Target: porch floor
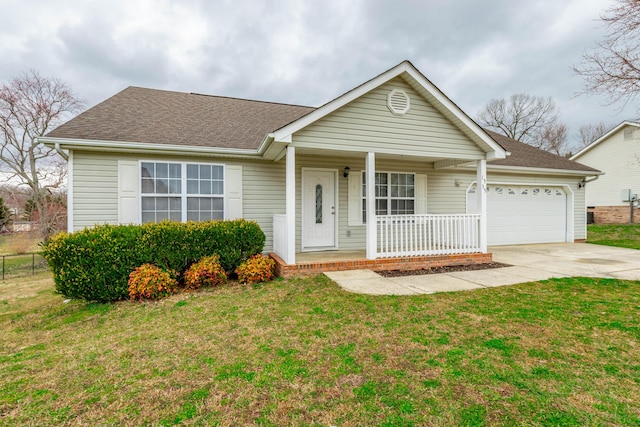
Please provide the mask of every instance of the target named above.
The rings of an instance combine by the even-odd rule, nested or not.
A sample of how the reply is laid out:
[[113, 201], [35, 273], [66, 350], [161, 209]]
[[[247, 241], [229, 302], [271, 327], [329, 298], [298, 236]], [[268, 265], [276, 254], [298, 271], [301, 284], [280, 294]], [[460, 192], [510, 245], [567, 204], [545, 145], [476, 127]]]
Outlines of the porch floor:
[[475, 253], [446, 255], [381, 258], [373, 260], [366, 259], [366, 251], [324, 251], [322, 252], [304, 252], [296, 253], [296, 264], [287, 264], [275, 253], [269, 254], [276, 261], [276, 274], [285, 278], [300, 275], [313, 275], [331, 271], [340, 271], [366, 269], [375, 271], [388, 270], [414, 270], [451, 265], [463, 265], [487, 263], [492, 261], [492, 253]]

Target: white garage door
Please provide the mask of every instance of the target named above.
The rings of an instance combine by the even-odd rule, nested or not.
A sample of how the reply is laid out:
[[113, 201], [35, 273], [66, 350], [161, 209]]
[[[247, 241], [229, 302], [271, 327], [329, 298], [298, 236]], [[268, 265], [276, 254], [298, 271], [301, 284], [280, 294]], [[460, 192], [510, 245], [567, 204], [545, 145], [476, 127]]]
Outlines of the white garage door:
[[[488, 245], [495, 245], [561, 242], [566, 241], [566, 194], [560, 187], [542, 186], [523, 186], [489, 185], [487, 194], [488, 232]], [[475, 188], [471, 188], [467, 196], [467, 206], [468, 212], [477, 212]]]

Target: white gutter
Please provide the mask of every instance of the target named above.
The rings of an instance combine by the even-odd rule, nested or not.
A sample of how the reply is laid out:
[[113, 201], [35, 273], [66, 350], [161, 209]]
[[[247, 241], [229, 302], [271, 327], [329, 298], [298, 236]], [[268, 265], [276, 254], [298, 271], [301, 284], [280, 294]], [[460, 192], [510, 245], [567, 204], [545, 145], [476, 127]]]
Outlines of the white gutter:
[[261, 155], [263, 155], [266, 150], [271, 143], [273, 143], [274, 139], [274, 134], [272, 133], [268, 133], [263, 140], [257, 150], [257, 152]]
[[516, 172], [523, 172], [535, 174], [558, 175], [566, 175], [589, 176], [594, 176], [603, 175], [603, 172], [595, 172], [580, 170], [557, 169], [549, 168], [537, 168], [518, 166], [495, 165], [487, 164], [487, 168], [495, 171]]
[[243, 157], [258, 158], [261, 156], [258, 150], [250, 149], [237, 149], [206, 147], [186, 146], [171, 144], [161, 144], [130, 142], [114, 141], [94, 140], [38, 137], [36, 141], [47, 146], [68, 150], [79, 149], [94, 151], [114, 151], [136, 153], [142, 152], [147, 153], [165, 154], [174, 155], [215, 155], [231, 157]]

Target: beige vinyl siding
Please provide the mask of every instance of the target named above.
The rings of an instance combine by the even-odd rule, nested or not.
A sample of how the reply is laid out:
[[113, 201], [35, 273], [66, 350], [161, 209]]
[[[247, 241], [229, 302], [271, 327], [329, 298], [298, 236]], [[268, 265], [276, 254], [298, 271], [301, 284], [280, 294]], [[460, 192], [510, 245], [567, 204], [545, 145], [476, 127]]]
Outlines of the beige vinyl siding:
[[626, 126], [591, 149], [575, 160], [585, 165], [590, 166], [605, 173], [596, 180], [587, 184], [586, 188], [587, 196], [586, 206], [628, 206], [628, 202], [623, 202], [620, 196], [621, 189], [631, 189], [633, 194], [640, 194], [640, 138], [640, 130], [635, 131], [632, 138], [624, 140], [624, 130], [629, 128], [638, 129], [634, 127]]
[[116, 156], [89, 152], [73, 151], [73, 231], [80, 230], [86, 227], [91, 227], [97, 224], [107, 223], [118, 224], [118, 165]]
[[259, 161], [197, 157], [185, 158], [113, 154], [73, 151], [74, 196], [73, 229], [77, 230], [103, 223], [118, 224], [118, 160], [172, 161], [183, 162], [207, 162], [231, 165], [232, 164], [243, 165], [243, 218], [257, 222], [266, 234], [265, 251], [272, 251], [272, 243], [273, 214], [285, 212], [285, 162], [274, 163], [269, 161]]
[[285, 179], [285, 162], [257, 161], [240, 162], [236, 161], [232, 163], [243, 164], [243, 218], [253, 220], [259, 224], [266, 236], [264, 251], [270, 253], [273, 249], [273, 214], [285, 214], [285, 194], [286, 190]]
[[[294, 134], [293, 139], [295, 147], [358, 152], [367, 152], [372, 150], [378, 153], [382, 153], [440, 158], [477, 159], [484, 157], [484, 152], [445, 117], [408, 85], [405, 81], [398, 77], [366, 94], [336, 111]], [[393, 89], [402, 89], [410, 96], [411, 108], [406, 115], [395, 115], [387, 108], [387, 95]]]
[[[74, 184], [74, 231], [105, 222], [116, 224], [118, 220], [117, 168], [118, 160], [204, 161], [215, 163], [243, 165], [243, 218], [257, 221], [266, 235], [265, 252], [272, 251], [273, 214], [285, 214], [285, 158], [278, 162], [195, 157], [187, 158], [123, 155], [117, 155], [75, 151], [73, 164]], [[349, 166], [352, 174], [359, 174], [365, 167], [364, 158], [344, 157], [325, 157], [297, 155], [296, 163], [296, 250], [301, 250], [301, 184], [302, 168], [323, 168], [337, 171], [338, 203], [336, 211], [338, 215], [338, 248], [344, 250], [361, 250], [365, 248], [365, 225], [348, 226], [348, 179], [343, 177], [344, 166]], [[433, 170], [431, 163], [381, 159], [377, 158], [376, 171], [419, 173], [427, 175], [427, 212], [434, 214], [466, 213], [466, 190], [476, 177], [475, 170]], [[572, 177], [545, 177], [510, 174], [499, 174], [488, 170], [488, 182], [506, 182], [516, 184], [569, 185], [574, 194], [574, 239], [584, 239], [586, 234], [586, 215], [583, 189], [577, 189], [578, 178]]]

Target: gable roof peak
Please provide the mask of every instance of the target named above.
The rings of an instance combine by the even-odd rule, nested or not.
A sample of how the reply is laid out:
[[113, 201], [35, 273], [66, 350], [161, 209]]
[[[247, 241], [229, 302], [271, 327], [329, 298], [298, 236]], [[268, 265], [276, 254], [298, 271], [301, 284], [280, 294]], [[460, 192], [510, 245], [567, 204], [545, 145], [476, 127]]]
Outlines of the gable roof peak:
[[571, 160], [574, 160], [580, 157], [603, 142], [626, 126], [632, 126], [640, 128], [640, 123], [628, 120], [621, 121], [621, 123], [614, 127], [599, 138], [584, 147], [577, 153], [571, 157]]

